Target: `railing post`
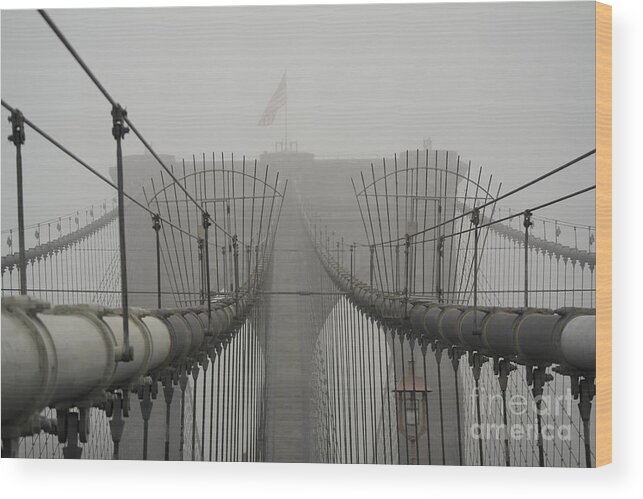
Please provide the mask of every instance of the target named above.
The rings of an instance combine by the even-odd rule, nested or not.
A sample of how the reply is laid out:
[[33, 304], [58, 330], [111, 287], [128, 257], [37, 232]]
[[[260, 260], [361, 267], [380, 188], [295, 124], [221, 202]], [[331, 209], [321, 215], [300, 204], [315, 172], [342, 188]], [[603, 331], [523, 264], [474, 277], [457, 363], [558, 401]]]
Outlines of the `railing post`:
[[586, 467], [588, 468], [592, 467], [591, 452], [591, 435], [590, 428], [592, 401], [596, 394], [595, 378], [586, 376], [578, 382], [578, 387], [577, 396], [579, 396], [579, 401], [578, 406], [583, 426], [583, 433]]
[[177, 382], [176, 375], [176, 370], [168, 368], [162, 375], [162, 379], [164, 398], [166, 404], [165, 423], [164, 461], [169, 461], [170, 453], [170, 426], [171, 406], [174, 392], [174, 388], [173, 384]]
[[374, 256], [375, 246], [371, 244], [370, 249], [370, 267], [369, 271], [370, 279], [370, 287], [373, 288], [374, 272]]
[[89, 428], [89, 407], [85, 406], [81, 406], [78, 413], [70, 410], [59, 408], [57, 411], [57, 421], [59, 442], [68, 444], [63, 449], [63, 457], [66, 459], [81, 459], [83, 449], [78, 443], [87, 443], [87, 439]]
[[252, 259], [252, 252], [251, 245], [247, 244], [249, 245], [246, 245], [246, 250], [247, 266], [246, 277], [248, 280], [248, 282], [250, 282], [249, 278], [250, 278]]
[[474, 328], [473, 335], [479, 335], [478, 312], [478, 264], [478, 253], [479, 231], [478, 226], [480, 222], [479, 208], [474, 208], [471, 215], [471, 222], [474, 226], [474, 264], [473, 287], [473, 299], [474, 321]]
[[234, 264], [234, 274], [235, 284], [234, 282], [235, 299], [238, 303], [239, 297], [239, 281], [238, 252], [238, 239], [236, 233], [233, 237]]
[[[481, 397], [480, 388], [480, 384], [479, 384], [481, 375], [482, 365], [488, 361], [488, 358], [484, 357], [481, 353], [476, 351], [477, 352], [469, 352], [469, 364], [471, 368], [475, 384], [474, 390], [475, 404], [476, 420], [478, 428], [482, 430], [480, 395]], [[478, 442], [478, 448], [480, 465], [484, 467], [483, 438], [483, 431], [477, 436]]]
[[9, 120], [12, 126], [12, 133], [7, 139], [13, 143], [16, 148], [16, 166], [17, 188], [18, 216], [19, 256], [19, 272], [20, 294], [25, 296], [27, 292], [26, 259], [25, 249], [24, 222], [23, 176], [22, 173], [22, 161], [21, 148], [25, 141], [24, 120], [23, 114], [18, 109], [14, 109], [11, 113]]
[[546, 367], [540, 366], [532, 367], [528, 365], [528, 376], [527, 378], [528, 384], [532, 385], [532, 393], [536, 408], [537, 432], [537, 440], [539, 463], [540, 468], [545, 466], [543, 433], [542, 422], [543, 409], [542, 408], [544, 385], [553, 380], [553, 376], [546, 372]]
[[510, 373], [518, 368], [506, 359], [494, 359], [494, 373], [498, 376], [498, 380], [501, 392], [502, 402], [502, 412], [504, 432], [504, 442], [505, 462], [505, 466], [509, 467], [511, 465], [509, 441], [509, 432], [507, 408], [507, 402], [506, 393]]
[[441, 370], [441, 361], [443, 356], [444, 346], [440, 340], [436, 340], [431, 343], [431, 349], [433, 350], [435, 357], [437, 369], [438, 389], [439, 410], [440, 428], [441, 451], [442, 465], [446, 464], [445, 453], [445, 442], [444, 421], [443, 396]]
[[123, 352], [120, 360], [125, 361], [129, 361], [133, 359], [133, 350], [130, 345], [129, 338], [128, 288], [127, 277], [125, 231], [124, 192], [123, 162], [121, 142], [130, 129], [124, 125], [127, 112], [119, 104], [115, 104], [111, 111], [113, 122], [112, 133], [117, 145], [116, 153], [117, 159], [117, 173], [119, 232], [120, 266], [121, 288], [121, 304], [123, 320]]
[[178, 381], [181, 392], [180, 417], [179, 447], [179, 460], [184, 461], [185, 433], [185, 402], [188, 379], [188, 367], [186, 363], [183, 363], [180, 367], [180, 372], [178, 376]]
[[[197, 410], [197, 394], [199, 371], [199, 360], [195, 359], [191, 368], [191, 373], [193, 381], [192, 407], [191, 438], [191, 460], [195, 462], [196, 450], [196, 432], [197, 426], [196, 422]], [[202, 402], [205, 403], [205, 400]]]
[[228, 272], [227, 265], [228, 259], [226, 258], [227, 250], [227, 244], [224, 240], [221, 250], [223, 270], [222, 275], [223, 273], [224, 289], [227, 296], [228, 290]]
[[326, 254], [328, 257], [330, 240], [328, 232], [328, 227], [329, 226], [325, 225], [325, 230], [326, 248]]
[[258, 289], [259, 283], [259, 247], [258, 243], [255, 247], [255, 290]]
[[120, 444], [124, 428], [125, 422], [123, 418], [129, 416], [129, 391], [120, 389], [114, 391], [109, 397], [106, 404], [106, 413], [107, 417], [111, 418], [109, 422], [110, 432], [113, 443], [113, 454], [112, 459], [119, 460], [120, 456]]
[[411, 237], [408, 233], [405, 236], [405, 278], [404, 293], [405, 301], [408, 302], [409, 296], [409, 288], [410, 266], [409, 255], [410, 251], [411, 241]]
[[528, 288], [529, 284], [528, 254], [529, 244], [528, 246], [529, 238], [529, 229], [533, 224], [532, 219], [531, 221], [532, 214], [530, 210], [525, 210], [524, 214], [524, 218], [523, 225], [525, 229], [524, 248], [524, 263], [525, 267], [524, 272], [524, 307], [528, 309], [529, 303], [529, 298], [528, 296], [529, 292]]
[[155, 232], [156, 247], [156, 251], [157, 289], [157, 306], [159, 309], [162, 307], [161, 290], [161, 274], [160, 251], [160, 244], [159, 233], [161, 226], [160, 217], [157, 213], [152, 216], [153, 222], [153, 228]]
[[442, 269], [444, 249], [444, 236], [439, 236], [438, 243], [438, 254], [437, 271], [436, 288], [438, 300], [439, 304], [443, 302], [442, 276]]
[[456, 405], [457, 432], [458, 436], [458, 455], [459, 465], [463, 465], [462, 431], [461, 427], [462, 423], [460, 404], [459, 383], [459, 376], [458, 372], [459, 368], [460, 358], [463, 352], [458, 346], [453, 346], [448, 349], [448, 355], [451, 360], [454, 376], [455, 395]]
[[353, 287], [354, 271], [354, 257], [355, 243], [353, 243], [350, 247], [350, 271], [351, 281], [350, 280], [351, 287], [351, 291]]
[[[204, 243], [203, 234], [202, 230], [199, 230], [198, 233], [197, 245], [198, 251], [198, 259], [200, 276], [200, 293], [199, 304], [203, 305], [205, 300], [204, 295], [204, 255], [203, 257], [204, 249]], [[203, 228], [201, 227], [198, 228], [201, 229]]]
[[202, 223], [204, 234], [204, 246], [205, 250], [204, 254], [205, 260], [204, 264], [205, 282], [206, 291], [205, 296], [207, 300], [208, 322], [208, 331], [211, 332], [211, 286], [210, 273], [209, 250], [209, 235], [210, 217], [208, 212], [204, 211], [202, 214]]
[[152, 399], [156, 397], [156, 392], [158, 388], [156, 380], [146, 376], [138, 388], [138, 396], [140, 403], [140, 409], [144, 425], [143, 430], [143, 460], [147, 460], [148, 456], [149, 421], [153, 405]]
[[399, 253], [399, 244], [395, 244], [395, 277], [393, 285], [394, 289], [394, 293], [397, 294], [399, 291], [399, 280], [400, 282], [399, 276], [400, 272]]

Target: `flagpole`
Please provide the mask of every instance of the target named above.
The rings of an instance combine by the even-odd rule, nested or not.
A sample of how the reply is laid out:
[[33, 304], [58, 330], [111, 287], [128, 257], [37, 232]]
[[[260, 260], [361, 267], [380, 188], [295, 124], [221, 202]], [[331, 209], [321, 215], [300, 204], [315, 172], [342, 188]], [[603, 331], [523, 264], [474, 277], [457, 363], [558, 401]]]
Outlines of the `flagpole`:
[[287, 91], [287, 70], [285, 73], [286, 98], [285, 103], [285, 133], [284, 148], [287, 152], [288, 150], [288, 107], [287, 100], [288, 102]]
[[[273, 125], [277, 116], [282, 108], [284, 108], [284, 139], [282, 143], [282, 151], [288, 150], [288, 117], [286, 72], [285, 71], [279, 85], [275, 91], [259, 121], [257, 126], [268, 126]], [[281, 143], [277, 141], [275, 143], [275, 149]]]

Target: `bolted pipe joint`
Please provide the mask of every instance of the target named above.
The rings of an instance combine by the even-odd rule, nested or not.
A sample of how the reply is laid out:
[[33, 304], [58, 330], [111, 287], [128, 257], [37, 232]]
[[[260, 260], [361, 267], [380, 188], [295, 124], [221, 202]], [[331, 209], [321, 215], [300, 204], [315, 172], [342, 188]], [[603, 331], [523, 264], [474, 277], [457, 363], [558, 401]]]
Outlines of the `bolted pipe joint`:
[[[3, 431], [3, 448], [4, 446], [4, 441], [15, 440], [21, 437], [34, 436], [42, 432], [51, 435], [58, 436], [58, 422], [56, 418], [49, 418], [39, 413], [35, 413], [30, 417], [19, 425], [13, 425], [8, 429], [11, 431]], [[4, 450], [2, 456], [5, 457]]]
[[460, 358], [466, 353], [465, 350], [457, 346], [450, 346], [447, 351], [448, 356], [451, 361], [452, 365], [454, 371], [457, 371], [460, 363]]
[[56, 418], [49, 418], [40, 414], [35, 414], [30, 423], [29, 432], [23, 435], [36, 435], [41, 432], [46, 433], [50, 435], [58, 435], [58, 426]]
[[8, 140], [16, 146], [24, 144], [25, 142], [24, 117], [22, 113], [19, 109], [13, 109], [7, 120], [11, 123], [12, 129], [12, 134], [8, 136]]
[[157, 383], [151, 377], [147, 376], [143, 378], [141, 383], [137, 388], [137, 394], [140, 402], [141, 412], [143, 420], [149, 420], [151, 413], [153, 404], [152, 399], [156, 399]]
[[487, 362], [489, 359], [478, 352], [469, 352], [469, 364], [471, 368], [474, 379], [477, 383], [479, 381], [483, 364]]
[[117, 390], [107, 394], [106, 407], [106, 415], [111, 418], [109, 422], [110, 431], [114, 447], [113, 459], [119, 460], [119, 449], [120, 443], [123, 433], [125, 422], [123, 418], [129, 416], [129, 392], [126, 390]]
[[595, 382], [593, 377], [586, 377], [578, 382], [578, 395], [579, 401], [578, 405], [581, 417], [584, 422], [588, 422], [590, 419], [592, 407], [592, 402], [596, 393], [596, 389]]
[[477, 227], [479, 225], [480, 221], [480, 216], [479, 207], [478, 209], [477, 207], [472, 209], [470, 220], [472, 225], [476, 226]]
[[527, 381], [529, 385], [532, 385], [532, 392], [534, 399], [538, 400], [542, 398], [544, 388], [545, 384], [553, 380], [553, 376], [546, 372], [546, 367], [542, 366], [535, 366], [532, 371], [528, 366], [527, 373]]
[[443, 350], [445, 349], [445, 345], [440, 341], [436, 340], [431, 343], [431, 348], [434, 353], [437, 365], [438, 365], [438, 370], [439, 368], [443, 354]]
[[[47, 405], [55, 388], [59, 374], [56, 344], [48, 329], [37, 316], [51, 307], [46, 302], [27, 296], [3, 297], [2, 304], [2, 437], [16, 437], [20, 426], [29, 418]], [[20, 366], [32, 367], [25, 372], [21, 372]]]
[[[63, 449], [63, 455], [65, 459], [80, 459], [82, 455], [82, 448], [79, 444], [79, 438], [81, 422], [80, 421], [79, 413], [68, 411], [56, 411], [62, 413], [59, 418], [59, 422], [64, 421], [64, 441], [67, 445]], [[59, 442], [61, 438], [61, 433], [59, 433]]]
[[418, 342], [420, 347], [421, 351], [423, 357], [426, 357], [431, 340], [427, 337], [423, 335], [421, 335]]
[[186, 371], [188, 375], [192, 377], [192, 379], [196, 381], [199, 373], [198, 354], [197, 354], [192, 358], [190, 359], [186, 365], [187, 367]]
[[209, 213], [207, 211], [203, 211], [202, 214], [202, 225], [205, 230], [211, 226], [210, 217]]
[[121, 350], [121, 352], [117, 359], [120, 362], [130, 362], [134, 360], [134, 350], [132, 345], [128, 344], [124, 344]]
[[119, 140], [124, 139], [125, 135], [130, 132], [129, 127], [125, 126], [125, 121], [127, 117], [127, 112], [120, 104], [116, 103], [113, 107], [111, 113], [113, 121], [112, 134], [115, 140]]
[[590, 419], [592, 407], [592, 401], [595, 396], [596, 392], [595, 380], [594, 377], [584, 377], [582, 380], [578, 381], [576, 387], [572, 386], [572, 388], [577, 390], [575, 396], [580, 398], [578, 405], [581, 418], [583, 425], [583, 433], [585, 452], [585, 463], [588, 468], [592, 467], [591, 446], [590, 442], [591, 438], [590, 425]]
[[209, 364], [209, 360], [208, 356], [206, 352], [200, 352], [197, 358], [198, 363], [204, 371], [204, 376], [207, 371]]
[[188, 381], [188, 369], [186, 365], [182, 365], [180, 368], [180, 372], [178, 376], [178, 382], [180, 390], [183, 392], [186, 390]]
[[174, 390], [174, 386], [177, 382], [177, 372], [175, 368], [167, 367], [162, 373], [160, 377], [160, 381], [163, 387], [163, 393], [166, 404], [171, 404], [173, 396]]
[[495, 363], [494, 363], [495, 373], [498, 377], [498, 381], [502, 392], [505, 393], [508, 385], [508, 379], [511, 372], [517, 369], [516, 366], [506, 359], [500, 359]]

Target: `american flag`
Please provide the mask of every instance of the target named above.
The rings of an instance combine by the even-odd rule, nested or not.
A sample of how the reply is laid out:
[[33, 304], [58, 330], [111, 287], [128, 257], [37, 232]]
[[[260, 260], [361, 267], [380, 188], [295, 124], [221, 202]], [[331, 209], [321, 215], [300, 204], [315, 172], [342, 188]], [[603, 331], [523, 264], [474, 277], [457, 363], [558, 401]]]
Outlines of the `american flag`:
[[278, 111], [287, 103], [287, 94], [286, 73], [284, 73], [280, 83], [273, 95], [259, 121], [257, 126], [268, 126], [272, 124]]

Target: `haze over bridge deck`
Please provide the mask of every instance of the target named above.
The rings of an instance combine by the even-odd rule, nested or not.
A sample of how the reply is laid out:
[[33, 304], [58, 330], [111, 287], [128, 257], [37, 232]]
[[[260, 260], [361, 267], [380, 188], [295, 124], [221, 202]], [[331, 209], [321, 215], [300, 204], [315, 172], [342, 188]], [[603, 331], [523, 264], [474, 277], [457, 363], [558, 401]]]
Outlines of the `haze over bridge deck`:
[[[541, 212], [592, 194], [593, 184], [543, 199], [532, 205], [511, 205], [519, 192], [541, 186], [567, 169], [593, 167], [593, 150], [554, 166], [544, 175], [508, 191], [454, 151], [426, 148], [378, 160], [316, 160], [312, 154], [287, 151], [254, 158], [200, 153], [181, 161], [159, 154], [87, 66], [82, 66], [112, 107], [112, 131], [118, 153], [112, 179], [100, 176], [118, 195], [70, 215], [26, 227], [20, 215], [18, 227], [11, 229], [2, 263], [3, 363], [3, 455], [29, 457], [180, 459], [242, 461], [292, 461], [567, 466], [594, 466], [595, 290], [595, 228], [541, 216]], [[21, 170], [25, 134], [38, 135], [86, 169], [99, 173], [10, 104], [2, 101], [10, 115], [17, 170]], [[121, 143], [129, 130], [149, 152], [137, 157], [122, 156]], [[524, 411], [510, 412], [515, 399], [524, 400]], [[507, 431], [515, 426], [524, 429], [520, 439]], [[18, 182], [19, 214], [26, 209]], [[46, 14], [42, 14], [64, 43], [65, 39]]]

